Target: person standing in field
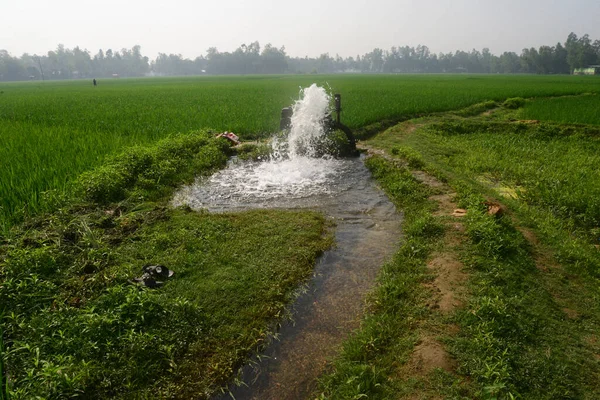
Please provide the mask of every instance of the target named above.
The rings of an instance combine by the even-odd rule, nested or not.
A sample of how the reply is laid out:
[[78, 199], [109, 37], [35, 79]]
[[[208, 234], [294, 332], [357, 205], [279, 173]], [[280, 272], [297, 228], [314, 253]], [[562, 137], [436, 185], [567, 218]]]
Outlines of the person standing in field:
[[96, 87], [97, 86], [97, 82], [95, 78], [93, 80], [93, 86]]

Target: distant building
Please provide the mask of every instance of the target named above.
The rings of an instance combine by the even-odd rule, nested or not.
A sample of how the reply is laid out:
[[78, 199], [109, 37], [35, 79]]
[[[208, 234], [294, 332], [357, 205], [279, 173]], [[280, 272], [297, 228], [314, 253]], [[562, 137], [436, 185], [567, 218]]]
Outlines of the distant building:
[[573, 74], [576, 75], [600, 75], [600, 65], [591, 65], [585, 68], [578, 68], [574, 69]]

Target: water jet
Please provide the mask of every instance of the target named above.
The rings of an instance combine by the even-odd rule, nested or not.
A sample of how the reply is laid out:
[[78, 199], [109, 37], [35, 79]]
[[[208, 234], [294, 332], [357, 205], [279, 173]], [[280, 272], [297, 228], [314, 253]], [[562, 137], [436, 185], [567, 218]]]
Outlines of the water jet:
[[[347, 141], [347, 144], [341, 148], [339, 143], [335, 143], [338, 145], [338, 155], [345, 156], [358, 156], [359, 154], [356, 148], [356, 140], [350, 128], [341, 123], [341, 94], [334, 94], [334, 108], [336, 115], [335, 121], [332, 117], [330, 112], [323, 115], [323, 119], [320, 121], [323, 126], [326, 136], [332, 141], [339, 142], [339, 137], [336, 141], [335, 135], [336, 131], [340, 131], [344, 134]], [[281, 110], [280, 127], [281, 131], [289, 132], [292, 127], [292, 121], [294, 113], [294, 107], [286, 107]]]

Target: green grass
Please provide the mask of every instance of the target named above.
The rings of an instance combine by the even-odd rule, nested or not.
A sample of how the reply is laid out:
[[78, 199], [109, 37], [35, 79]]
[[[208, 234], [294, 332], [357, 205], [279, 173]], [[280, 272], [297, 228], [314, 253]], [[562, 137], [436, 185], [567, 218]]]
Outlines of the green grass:
[[555, 286], [540, 284], [544, 279], [542, 272], [536, 268], [536, 262], [530, 245], [513, 225], [513, 221], [488, 215], [482, 206], [484, 198], [467, 189], [462, 192], [464, 206], [469, 210], [466, 225], [471, 244], [463, 259], [471, 272], [471, 298], [467, 307], [457, 315], [462, 328], [459, 336], [450, 343], [450, 350], [460, 363], [459, 372], [473, 378], [481, 388], [480, 397], [541, 399], [570, 398], [595, 398], [600, 391], [596, 384], [599, 371], [589, 348], [585, 346], [585, 331], [568, 319], [554, 295]]
[[[454, 114], [412, 121], [391, 129], [372, 139], [370, 143], [404, 159], [411, 168], [428, 170], [447, 181], [459, 194], [459, 206], [469, 209], [464, 223], [468, 240], [462, 252], [462, 260], [469, 272], [469, 293], [467, 306], [450, 317], [450, 321], [460, 326], [459, 335], [445, 339], [448, 348], [458, 362], [458, 375], [469, 378], [469, 386], [457, 386], [457, 377], [432, 375], [434, 394], [452, 397], [508, 399], [597, 398], [600, 393], [597, 336], [600, 324], [599, 291], [600, 252], [592, 244], [598, 244], [596, 208], [597, 187], [598, 135], [594, 128], [508, 122], [504, 116], [484, 116], [472, 119], [457, 118]], [[380, 304], [392, 304], [379, 292], [375, 292], [372, 303], [377, 304], [375, 316], [368, 316], [362, 330], [348, 343], [322, 387], [326, 398], [357, 398], [361, 395], [380, 399], [393, 392], [400, 397], [425, 388], [420, 386], [409, 387], [390, 365], [406, 363], [415, 340], [412, 329], [399, 330], [390, 336], [383, 328], [373, 329], [370, 321], [385, 317], [378, 310]], [[378, 177], [389, 195], [393, 196], [393, 187], [405, 187], [405, 179], [392, 169]], [[487, 214], [484, 200], [489, 197], [502, 199], [510, 211], [499, 218]], [[396, 291], [406, 286], [407, 275], [413, 268], [411, 259], [398, 258], [402, 265], [395, 274]], [[414, 320], [420, 306], [413, 296], [409, 307], [396, 314]], [[375, 384], [351, 368], [363, 364], [378, 374]], [[412, 218], [407, 221], [407, 244], [413, 249]], [[373, 348], [355, 345], [366, 334]], [[534, 232], [540, 242], [525, 239], [523, 230]], [[345, 390], [349, 386], [362, 388], [362, 392]], [[420, 318], [431, 318], [427, 311], [421, 310]], [[440, 379], [447, 383], [439, 388]], [[411, 192], [422, 193], [414, 187]]]
[[[317, 256], [331, 244], [324, 215], [308, 211], [256, 211], [244, 213], [214, 215], [166, 207], [174, 189], [199, 173], [208, 173], [224, 164], [227, 142], [199, 130], [190, 134], [173, 136], [150, 146], [129, 149], [98, 168], [83, 175], [72, 186], [74, 193], [60, 201], [55, 212], [28, 220], [0, 243], [0, 325], [4, 350], [1, 355], [10, 399], [53, 398], [207, 398], [232, 378], [235, 372], [275, 329], [301, 283], [310, 276]], [[177, 272], [161, 289], [152, 290], [130, 283], [131, 279], [141, 275], [141, 266], [158, 262]]]
[[550, 121], [572, 124], [587, 124], [600, 125], [600, 96], [597, 94], [594, 95], [578, 96], [573, 96], [558, 98], [549, 98], [537, 99], [526, 104], [519, 116], [523, 119]]
[[[212, 125], [221, 130], [247, 126], [246, 135], [269, 131], [284, 101], [287, 106], [300, 85], [321, 79], [344, 94], [346, 122], [356, 128], [378, 120], [464, 107], [470, 108], [417, 122], [429, 124], [412, 132], [391, 129], [370, 142], [407, 161], [410, 168], [425, 169], [448, 181], [459, 193], [470, 214], [465, 222], [468, 238], [462, 258], [471, 273], [469, 302], [464, 310], [441, 322], [426, 304], [431, 294], [422, 286], [433, 278], [425, 263], [444, 233], [443, 220], [431, 215], [430, 191], [416, 181], [406, 169], [376, 157], [368, 164], [394, 203], [405, 211], [404, 242], [396, 257], [384, 266], [361, 330], [355, 333], [321, 383], [321, 398], [390, 398], [407, 395], [421, 384], [399, 376], [426, 324], [456, 323], [461, 334], [444, 342], [459, 362], [458, 374], [434, 371], [429, 379], [435, 394], [456, 398], [597, 398], [599, 369], [594, 357], [598, 349], [600, 254], [594, 246], [598, 233], [597, 128], [511, 123], [508, 115], [462, 119], [486, 111], [508, 98], [595, 92], [598, 80], [577, 77], [397, 76], [287, 76], [106, 81], [96, 90], [79, 81], [1, 85], [0, 92], [8, 107], [0, 109], [2, 195], [10, 200], [3, 222], [14, 231], [0, 238], [0, 313], [2, 317], [2, 362], [11, 399], [84, 397], [89, 398], [205, 398], [227, 382], [275, 327], [302, 281], [310, 275], [316, 256], [330, 244], [323, 215], [311, 212], [260, 211], [227, 215], [212, 215], [165, 207], [175, 187], [224, 165], [229, 147], [206, 130], [171, 136], [172, 131], [189, 129], [186, 124]], [[161, 289], [152, 291], [128, 283], [145, 263], [164, 263], [178, 274]], [[535, 231], [560, 269], [542, 274], [531, 246], [515, 227], [521, 223]], [[514, 214], [497, 219], [484, 214], [483, 195], [501, 196], [506, 187], [519, 196], [503, 198]], [[195, 101], [211, 110], [198, 119]], [[231, 112], [233, 124], [224, 128], [222, 115]], [[579, 317], [566, 317], [564, 307], [573, 309]], [[19, 216], [26, 216], [26, 224], [13, 226]], [[30, 186], [19, 190], [21, 180]]]
[[423, 151], [442, 160], [443, 167], [458, 170], [476, 179], [500, 182], [507, 187], [514, 188], [520, 200], [529, 205], [543, 208], [566, 222], [574, 232], [594, 240], [599, 238], [600, 216], [600, 173], [597, 167], [600, 162], [600, 130], [579, 129], [547, 124], [531, 125], [516, 123], [466, 123], [458, 121], [433, 124], [422, 135], [429, 142], [427, 150], [421, 145]]
[[[310, 275], [316, 256], [324, 247], [323, 233], [324, 219], [317, 213], [262, 211], [231, 215], [209, 215], [177, 210], [150, 209], [115, 218], [116, 227], [123, 229], [134, 222], [141, 227], [133, 233], [116, 235], [96, 226], [95, 218], [71, 221], [83, 236], [72, 244], [59, 244], [61, 237], [52, 238], [39, 248], [25, 246], [7, 254], [2, 271], [3, 288], [0, 295], [4, 304], [7, 345], [6, 364], [11, 377], [9, 389], [12, 399], [47, 398], [68, 398], [84, 395], [89, 398], [158, 398], [176, 395], [182, 398], [203, 397], [226, 383], [237, 369], [262, 342], [284, 310], [298, 284]], [[128, 279], [141, 275], [141, 266], [147, 263], [161, 263], [176, 271], [176, 275], [160, 290], [143, 289], [128, 283]], [[115, 247], [114, 240], [121, 240], [122, 244]]]
[[4, 232], [25, 215], [34, 214], [46, 209], [44, 191], [53, 190], [63, 193], [68, 190], [68, 183], [81, 173], [103, 163], [106, 157], [132, 145], [151, 143], [171, 134], [210, 127], [218, 131], [233, 131], [245, 138], [262, 137], [278, 129], [281, 108], [288, 106], [298, 97], [299, 89], [315, 82], [343, 95], [343, 123], [355, 129], [385, 120], [396, 120], [420, 114], [457, 109], [487, 100], [502, 101], [509, 97], [532, 97], [599, 92], [600, 81], [586, 77], [519, 76], [395, 75], [308, 75], [304, 76], [209, 77], [103, 80], [96, 89], [87, 81], [0, 83], [0, 226]]

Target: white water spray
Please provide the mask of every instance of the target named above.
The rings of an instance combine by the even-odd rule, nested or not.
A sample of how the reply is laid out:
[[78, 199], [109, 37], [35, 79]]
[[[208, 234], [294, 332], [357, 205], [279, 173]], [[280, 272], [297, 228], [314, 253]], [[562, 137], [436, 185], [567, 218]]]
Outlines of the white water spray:
[[330, 97], [324, 88], [313, 84], [309, 87], [301, 90], [301, 97], [293, 106], [293, 114], [291, 120], [291, 128], [287, 139], [288, 145], [288, 156], [292, 159], [300, 156], [304, 156], [314, 158], [317, 154], [316, 145], [324, 140], [325, 136], [325, 130], [323, 124], [324, 119], [329, 115], [330, 111], [329, 107], [330, 101]]
[[254, 207], [281, 207], [292, 206], [290, 199], [303, 199], [316, 196], [327, 196], [347, 189], [352, 183], [344, 176], [354, 169], [356, 164], [328, 156], [318, 157], [318, 145], [322, 146], [327, 140], [323, 121], [330, 112], [330, 98], [325, 89], [314, 84], [309, 87], [301, 90], [301, 97], [293, 106], [293, 113], [289, 134], [284, 138], [272, 140], [273, 152], [271, 160], [259, 163], [246, 162], [232, 163], [227, 169], [220, 171], [206, 181], [200, 181], [178, 193], [174, 200], [175, 205], [187, 204], [195, 208], [223, 209]]

